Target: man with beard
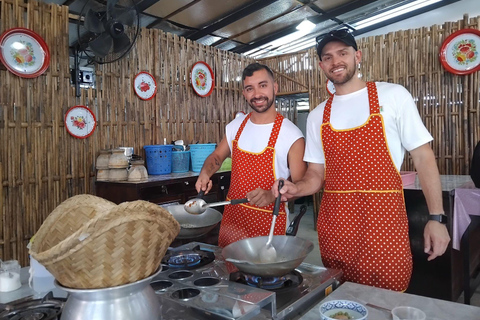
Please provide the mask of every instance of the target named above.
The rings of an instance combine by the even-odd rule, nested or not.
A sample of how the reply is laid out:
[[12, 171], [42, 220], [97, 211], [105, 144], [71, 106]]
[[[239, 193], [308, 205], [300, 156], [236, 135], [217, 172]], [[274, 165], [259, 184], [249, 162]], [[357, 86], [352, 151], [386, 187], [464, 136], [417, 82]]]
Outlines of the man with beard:
[[[433, 152], [428, 143], [433, 139], [423, 124], [413, 99], [407, 90], [399, 85], [383, 82], [365, 82], [358, 75], [357, 66], [361, 62], [362, 54], [358, 49], [354, 38], [346, 29], [330, 32], [317, 43], [317, 53], [320, 59], [319, 65], [326, 76], [335, 86], [335, 93], [310, 113], [307, 122], [307, 136], [304, 160], [308, 162], [308, 169], [303, 179], [295, 184], [287, 181], [280, 191], [283, 200], [316, 193], [324, 186], [324, 191], [317, 223], [320, 252], [325, 266], [344, 270], [344, 280], [399, 291], [407, 290], [412, 271], [412, 260], [408, 232], [408, 221], [404, 202], [402, 181], [399, 171], [403, 161], [405, 150], [409, 151], [414, 162], [427, 204], [430, 215], [424, 230], [424, 250], [429, 261], [443, 254], [450, 240], [445, 224], [439, 173]], [[272, 188], [273, 195], [278, 195], [277, 181]]]
[[[225, 206], [219, 234], [219, 246], [224, 247], [233, 242], [246, 238], [268, 235], [273, 217], [272, 213], [275, 199], [270, 190], [275, 180], [281, 177], [290, 177], [295, 182], [305, 175], [306, 163], [302, 160], [305, 148], [305, 143], [302, 132], [290, 121], [277, 112], [275, 108], [275, 98], [278, 90], [278, 86], [274, 79], [272, 71], [266, 66], [254, 62], [245, 68], [242, 75], [243, 85], [243, 95], [252, 109], [248, 115], [242, 115], [236, 118], [226, 126], [226, 134], [215, 150], [205, 161], [196, 183], [197, 191], [203, 190], [206, 194], [212, 187], [211, 176], [218, 170], [225, 159], [231, 155], [232, 161], [231, 182], [227, 198], [228, 200], [235, 199], [248, 198], [249, 202], [244, 204], [230, 205]], [[285, 235], [288, 220], [286, 206], [283, 202], [275, 224], [274, 235]]]

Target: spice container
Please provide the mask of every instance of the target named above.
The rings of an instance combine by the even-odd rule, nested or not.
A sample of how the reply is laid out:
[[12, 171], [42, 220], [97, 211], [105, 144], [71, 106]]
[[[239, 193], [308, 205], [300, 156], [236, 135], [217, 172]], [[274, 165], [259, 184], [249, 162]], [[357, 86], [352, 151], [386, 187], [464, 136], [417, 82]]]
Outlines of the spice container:
[[0, 292], [8, 292], [16, 290], [21, 287], [20, 274], [20, 266], [17, 260], [10, 260], [1, 262], [0, 271]]

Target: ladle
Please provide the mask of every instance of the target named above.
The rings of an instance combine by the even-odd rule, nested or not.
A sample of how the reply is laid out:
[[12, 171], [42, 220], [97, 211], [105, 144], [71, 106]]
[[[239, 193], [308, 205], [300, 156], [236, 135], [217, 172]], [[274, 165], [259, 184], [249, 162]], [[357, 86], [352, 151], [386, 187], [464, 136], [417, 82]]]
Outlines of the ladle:
[[[265, 246], [261, 248], [259, 258], [262, 263], [271, 263], [276, 261], [277, 257], [276, 249], [274, 247], [271, 243], [272, 242], [274, 230], [276, 219], [279, 213], [280, 204], [281, 200], [281, 195], [280, 192], [277, 198], [276, 198], [274, 207], [273, 211], [273, 215], [272, 222], [268, 239]], [[280, 191], [284, 184], [283, 180], [279, 180], [278, 189]]]
[[241, 199], [235, 199], [228, 201], [224, 201], [207, 204], [203, 199], [199, 198], [195, 198], [188, 201], [184, 204], [184, 207], [185, 211], [191, 214], [195, 214], [196, 215], [201, 214], [206, 211], [207, 208], [226, 205], [232, 204], [230, 205], [245, 203], [249, 202], [247, 198]]

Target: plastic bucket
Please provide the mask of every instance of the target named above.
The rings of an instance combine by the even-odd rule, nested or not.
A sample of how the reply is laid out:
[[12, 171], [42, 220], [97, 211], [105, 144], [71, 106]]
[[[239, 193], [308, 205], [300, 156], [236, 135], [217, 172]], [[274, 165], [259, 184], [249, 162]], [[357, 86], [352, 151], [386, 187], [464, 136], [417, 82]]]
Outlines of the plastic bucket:
[[172, 172], [175, 173], [180, 173], [187, 172], [189, 171], [190, 155], [190, 151], [175, 151], [175, 149], [172, 153]]
[[173, 145], [148, 145], [144, 147], [146, 157], [146, 161], [147, 171], [149, 175], [155, 175], [168, 174], [172, 172], [172, 151]]
[[212, 144], [193, 144], [189, 145], [191, 154], [191, 163], [192, 171], [196, 172], [200, 172], [202, 168], [203, 164], [205, 160], [215, 149], [216, 145], [215, 143], [210, 143]]

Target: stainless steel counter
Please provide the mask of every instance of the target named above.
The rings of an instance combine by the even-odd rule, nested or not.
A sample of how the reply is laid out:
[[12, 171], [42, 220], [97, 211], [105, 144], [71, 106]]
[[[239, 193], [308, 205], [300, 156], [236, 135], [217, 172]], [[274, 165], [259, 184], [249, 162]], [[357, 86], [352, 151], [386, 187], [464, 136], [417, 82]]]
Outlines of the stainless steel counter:
[[[323, 300], [309, 310], [306, 314], [299, 318], [302, 320], [316, 320], [321, 319], [319, 309], [320, 305], [324, 302], [331, 300], [349, 300], [358, 302], [366, 306], [366, 302], [385, 308], [392, 309], [397, 306], [410, 306], [418, 308], [424, 311], [427, 316], [427, 320], [454, 320], [480, 320], [480, 308], [463, 304], [452, 302], [399, 292], [376, 288], [349, 282], [345, 282], [328, 296]], [[367, 306], [368, 312], [368, 320], [375, 320], [389, 319], [393, 318], [389, 312], [380, 310]]]

